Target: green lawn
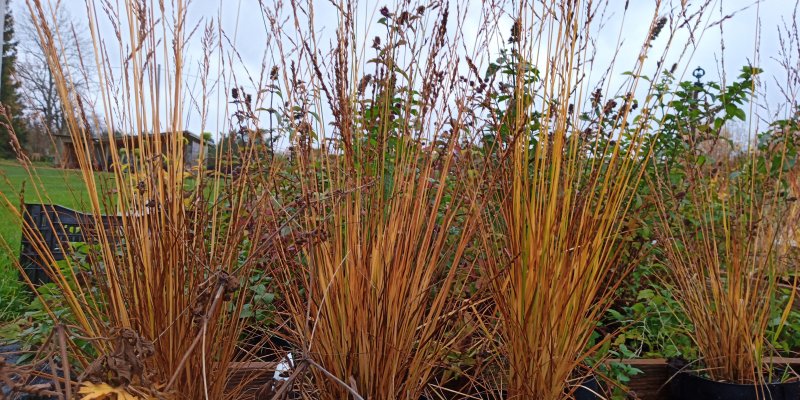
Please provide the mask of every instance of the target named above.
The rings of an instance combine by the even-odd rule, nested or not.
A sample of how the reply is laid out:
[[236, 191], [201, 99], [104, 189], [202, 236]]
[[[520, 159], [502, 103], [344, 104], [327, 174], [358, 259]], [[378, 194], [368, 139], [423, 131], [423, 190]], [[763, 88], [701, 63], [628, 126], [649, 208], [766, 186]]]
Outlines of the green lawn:
[[[0, 160], [0, 199], [6, 196], [17, 208], [20, 202], [19, 197], [24, 184], [24, 198], [27, 203], [34, 203], [38, 202], [56, 204], [75, 209], [85, 209], [84, 205], [87, 199], [84, 183], [79, 170], [64, 170], [41, 164], [35, 166], [34, 181], [38, 181], [38, 185], [34, 185], [30, 176], [26, 170], [15, 161], [7, 160]], [[0, 207], [0, 236], [10, 249], [4, 245], [0, 246], [0, 321], [4, 313], [4, 305], [11, 303], [20, 287], [12, 261], [18, 257], [21, 231], [19, 222], [14, 216], [13, 212], [6, 206], [6, 201], [2, 200]], [[37, 186], [41, 195], [37, 194]]]
[[[86, 195], [85, 186], [79, 170], [65, 170], [42, 165], [35, 166], [34, 180], [39, 180], [38, 184], [39, 194], [26, 170], [16, 162], [5, 160], [0, 160], [0, 193], [11, 200], [16, 206], [19, 201], [20, 192], [24, 184], [25, 189], [24, 193], [26, 202], [31, 203], [38, 202], [56, 204], [75, 209], [85, 209], [84, 205], [88, 199]], [[0, 210], [0, 234], [17, 254], [19, 249], [20, 227], [10, 210], [4, 205]]]
[[[47, 164], [38, 164], [34, 166], [33, 179], [20, 164], [13, 160], [0, 160], [0, 239], [0, 299], [0, 322], [6, 319], [15, 312], [9, 311], [11, 303], [22, 301], [23, 297], [19, 296], [19, 291], [22, 287], [13, 261], [18, 258], [20, 247], [21, 227], [13, 212], [6, 204], [5, 198], [9, 199], [15, 208], [19, 207], [21, 191], [24, 185], [24, 202], [29, 203], [37, 203], [56, 204], [77, 210], [89, 210], [88, 197], [80, 170], [69, 170], [54, 168]], [[114, 177], [111, 173], [96, 173], [97, 182], [105, 181]], [[191, 188], [196, 183], [192, 178], [186, 181], [186, 188]]]

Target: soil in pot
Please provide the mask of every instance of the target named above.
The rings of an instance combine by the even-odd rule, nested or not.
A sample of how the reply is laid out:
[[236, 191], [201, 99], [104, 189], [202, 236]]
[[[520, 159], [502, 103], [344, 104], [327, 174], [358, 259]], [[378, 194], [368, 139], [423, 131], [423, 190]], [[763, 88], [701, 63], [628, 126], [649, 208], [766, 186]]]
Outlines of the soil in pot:
[[683, 400], [687, 399], [698, 400], [795, 400], [800, 399], [800, 381], [796, 380], [782, 383], [778, 382], [758, 385], [739, 384], [714, 381], [703, 377], [691, 371], [682, 368], [672, 361], [669, 366], [671, 378], [669, 382], [669, 398], [673, 400]]

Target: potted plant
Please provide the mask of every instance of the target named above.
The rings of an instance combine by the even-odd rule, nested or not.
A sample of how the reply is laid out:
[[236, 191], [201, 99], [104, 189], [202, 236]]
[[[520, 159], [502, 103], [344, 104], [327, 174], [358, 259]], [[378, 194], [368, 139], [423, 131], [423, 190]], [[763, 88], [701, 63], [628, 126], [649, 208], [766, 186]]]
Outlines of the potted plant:
[[758, 147], [754, 144], [744, 153], [737, 152], [725, 142], [728, 150], [719, 152], [719, 130], [709, 129], [716, 120], [744, 113], [739, 107], [746, 97], [754, 69], [746, 67], [739, 81], [728, 87], [720, 108], [709, 107], [698, 114], [710, 116], [707, 124], [697, 119], [675, 119], [692, 122], [681, 127], [687, 134], [690, 149], [680, 164], [655, 177], [654, 184], [661, 220], [658, 229], [658, 240], [677, 302], [691, 325], [690, 334], [699, 354], [699, 359], [687, 364], [671, 362], [674, 374], [670, 382], [670, 396], [675, 399], [716, 399], [799, 398], [800, 384], [789, 367], [772, 363], [775, 347], [770, 344], [780, 333], [789, 313], [796, 288], [786, 289], [779, 285], [782, 275], [782, 244], [780, 240], [786, 225], [782, 219], [786, 217], [787, 204], [782, 181], [793, 151], [782, 132], [772, 133], [782, 143], [780, 147], [767, 146], [770, 135], [761, 135]]
[[[276, 260], [275, 281], [285, 304], [286, 334], [298, 367], [308, 368], [305, 378], [314, 385], [296, 384], [295, 392], [321, 400], [356, 399], [383, 399], [412, 400], [440, 398], [431, 393], [447, 382], [439, 380], [450, 346], [455, 346], [465, 329], [457, 325], [464, 285], [458, 281], [472, 269], [473, 262], [467, 252], [479, 218], [477, 196], [466, 180], [458, 180], [457, 149], [463, 138], [463, 117], [454, 117], [446, 93], [437, 89], [444, 74], [439, 68], [453, 55], [442, 49], [435, 59], [405, 59], [404, 52], [421, 53], [427, 36], [444, 38], [447, 9], [418, 7], [409, 10], [403, 3], [396, 11], [384, 6], [380, 11], [386, 35], [374, 38], [375, 68], [352, 78], [344, 72], [363, 61], [349, 56], [361, 51], [355, 42], [336, 49], [338, 60], [332, 67], [337, 80], [327, 80], [324, 74], [315, 77], [322, 86], [341, 87], [341, 96], [331, 100], [335, 125], [342, 128], [327, 138], [297, 135], [296, 158], [299, 191], [310, 198], [282, 239], [283, 254]], [[338, 43], [348, 43], [353, 27], [341, 24]], [[327, 140], [343, 143], [342, 150], [329, 151], [324, 144]], [[395, 70], [409, 72], [387, 80], [372, 77], [392, 76]], [[352, 9], [341, 9], [341, 18], [352, 18]], [[304, 127], [316, 124], [309, 111]], [[311, 108], [315, 100], [290, 109]], [[431, 64], [431, 68], [419, 71], [416, 64]]]
[[[482, 114], [494, 116], [483, 142], [490, 164], [486, 190], [493, 199], [485, 210], [481, 240], [485, 256], [482, 270], [492, 306], [476, 312], [491, 352], [497, 355], [496, 371], [487, 371], [484, 375], [501, 376], [484, 384], [498, 397], [534, 399], [596, 398], [601, 392], [589, 362], [609, 337], [597, 337], [597, 325], [614, 300], [620, 280], [631, 268], [619, 262], [627, 242], [622, 240], [624, 219], [646, 160], [647, 148], [643, 144], [650, 114], [632, 115], [639, 104], [629, 95], [605, 98], [602, 88], [587, 92], [579, 82], [575, 87], [551, 77], [569, 76], [574, 56], [569, 49], [582, 48], [580, 36], [563, 38], [565, 49], [552, 50], [566, 61], [539, 68], [525, 49], [538, 47], [514, 33], [527, 31], [518, 21], [511, 38], [512, 48], [503, 52], [487, 73], [487, 80], [507, 89], [488, 96], [484, 103], [493, 105]], [[571, 25], [578, 11], [564, 8], [564, 14], [550, 14], [536, 22], [544, 26]], [[630, 85], [641, 83], [633, 73]], [[581, 93], [591, 92], [590, 98], [580, 98]], [[652, 27], [667, 23], [655, 19]]]

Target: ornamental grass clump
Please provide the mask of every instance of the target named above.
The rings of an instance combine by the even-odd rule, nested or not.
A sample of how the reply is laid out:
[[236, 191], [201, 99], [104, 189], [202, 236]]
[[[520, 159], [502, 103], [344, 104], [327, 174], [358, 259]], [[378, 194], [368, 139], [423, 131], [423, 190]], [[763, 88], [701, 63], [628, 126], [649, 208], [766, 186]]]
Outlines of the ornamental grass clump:
[[[344, 2], [336, 15], [339, 20], [336, 41], [326, 64], [311, 40], [303, 46], [312, 71], [306, 76], [292, 68], [282, 70], [283, 81], [290, 83], [283, 93], [295, 115], [292, 145], [298, 172], [298, 193], [308, 205], [298, 216], [273, 272], [285, 304], [282, 334], [290, 343], [295, 363], [310, 372], [305, 383], [294, 386], [308, 397], [320, 399], [417, 399], [435, 389], [449, 348], [462, 337], [457, 326], [464, 307], [458, 300], [463, 289], [457, 278], [474, 265], [466, 253], [478, 220], [477, 192], [456, 160], [464, 135], [464, 112], [455, 100], [461, 90], [455, 78], [455, 45], [447, 31], [452, 12], [448, 4], [402, 4], [396, 10], [380, 9], [380, 36], [370, 41], [372, 47], [363, 49], [355, 41], [354, 5]], [[313, 88], [330, 104], [332, 129], [317, 119], [319, 103], [306, 94]], [[298, 5], [297, 15], [311, 15], [312, 3]]]
[[[481, 317], [491, 349], [497, 354], [503, 377], [488, 385], [508, 398], [545, 399], [571, 398], [585, 380], [585, 368], [605, 339], [593, 339], [599, 322], [610, 306], [620, 281], [633, 266], [617, 263], [625, 245], [623, 225], [635, 188], [639, 183], [649, 151], [647, 138], [655, 120], [653, 86], [641, 77], [646, 69], [649, 76], [659, 76], [666, 53], [653, 51], [653, 40], [664, 39], [670, 49], [680, 28], [674, 19], [661, 16], [662, 4], [658, 1], [650, 21], [650, 33], [643, 41], [626, 80], [616, 96], [605, 87], [590, 88], [585, 77], [598, 68], [593, 61], [590, 38], [596, 36], [599, 3], [588, 1], [550, 2], [523, 2], [514, 12], [516, 20], [510, 41], [511, 49], [504, 51], [487, 79], [495, 80], [483, 104], [498, 104], [485, 128], [484, 143], [490, 163], [486, 188], [492, 200], [485, 209], [480, 241], [484, 254], [482, 273], [495, 308]], [[670, 12], [701, 21], [705, 17], [684, 6]], [[653, 75], [645, 61], [652, 57], [660, 57]], [[608, 70], [612, 71], [625, 59], [621, 53]]]
[[691, 324], [690, 335], [697, 346], [701, 357], [697, 368], [714, 380], [746, 384], [760, 384], [774, 381], [773, 370], [766, 358], [776, 355], [770, 345], [773, 318], [779, 318], [776, 336], [786, 321], [797, 286], [792, 286], [788, 304], [783, 306], [775, 303], [782, 293], [780, 283], [783, 278], [777, 234], [784, 228], [769, 225], [779, 223], [783, 207], [776, 200], [774, 191], [758, 194], [747, 177], [730, 178], [728, 170], [723, 169], [702, 177], [697, 176], [687, 189], [686, 200], [688, 204], [680, 208], [682, 221], [674, 221], [675, 215], [662, 208], [663, 224], [660, 240], [671, 279], [675, 286], [675, 296]]
[[[63, 368], [68, 383], [61, 394], [72, 399], [79, 390], [96, 396], [110, 384], [120, 391], [143, 396], [201, 399], [240, 398], [238, 389], [228, 384], [230, 365], [249, 351], [242, 310], [249, 297], [246, 283], [257, 266], [275, 250], [278, 225], [269, 183], [271, 171], [257, 155], [256, 146], [246, 146], [235, 155], [235, 166], [220, 174], [222, 160], [233, 160], [231, 153], [217, 150], [215, 168], [206, 169], [206, 155], [216, 151], [201, 139], [199, 154], [185, 151], [189, 144], [183, 128], [186, 117], [185, 47], [190, 32], [185, 1], [170, 2], [130, 1], [112, 5], [105, 2], [86, 1], [92, 48], [83, 48], [81, 68], [77, 70], [64, 63], [58, 54], [72, 35], [53, 21], [59, 3], [30, 0], [25, 2], [63, 105], [67, 137], [83, 180], [87, 200], [83, 205], [89, 217], [80, 228], [90, 236], [83, 256], [61, 237], [57, 244], [70, 255], [63, 261], [56, 261], [44, 238], [24, 220], [15, 199], [4, 198], [7, 207], [13, 209], [58, 295], [39, 298], [55, 323], [67, 331], [60, 359], [73, 361], [73, 369]], [[201, 115], [204, 121], [208, 114], [208, 81], [215, 77], [209, 67], [216, 51], [222, 51], [221, 30], [208, 23], [202, 31], [203, 53]], [[252, 103], [234, 100], [231, 112], [238, 116], [237, 133], [243, 137], [254, 136]], [[75, 77], [95, 70], [99, 96], [98, 104], [91, 104], [74, 88]], [[22, 152], [17, 156], [35, 183], [36, 169]], [[46, 191], [26, 195], [25, 201], [49, 203]], [[110, 25], [115, 35], [103, 37], [100, 24]], [[57, 221], [47, 218], [49, 227], [58, 231]], [[112, 220], [103, 230], [105, 214]]]
[[[785, 223], [791, 216], [793, 198], [786, 193], [790, 189], [787, 174], [792, 169], [796, 155], [792, 129], [781, 128], [758, 134], [744, 151], [717, 152], [714, 156], [693, 146], [678, 163], [658, 172], [652, 185], [659, 211], [658, 242], [675, 296], [690, 324], [688, 332], [698, 349], [700, 359], [688, 367], [718, 381], [752, 385], [777, 382], [788, 377], [774, 367], [786, 368], [772, 363], [771, 358], [779, 355], [774, 345], [786, 325], [797, 290], [797, 278], [786, 265], [792, 225]], [[715, 143], [714, 120], [730, 120], [732, 115], [745, 112], [740, 109], [752, 95], [757, 68], [745, 67], [739, 81], [723, 89], [716, 99], [728, 105], [722, 108], [712, 104], [712, 113], [701, 112], [696, 119], [677, 119], [679, 129], [689, 142]]]

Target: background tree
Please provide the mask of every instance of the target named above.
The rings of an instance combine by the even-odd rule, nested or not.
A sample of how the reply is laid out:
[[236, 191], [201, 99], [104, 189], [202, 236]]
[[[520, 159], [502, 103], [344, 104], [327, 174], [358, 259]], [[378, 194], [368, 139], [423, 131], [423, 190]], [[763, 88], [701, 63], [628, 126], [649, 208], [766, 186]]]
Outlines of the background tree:
[[[11, 0], [0, 0], [6, 2], [5, 24], [3, 33], [2, 66], [0, 73], [0, 102], [4, 107], [8, 118], [5, 122], [9, 122], [21, 145], [25, 144], [27, 136], [19, 90], [21, 85], [17, 77], [17, 42], [15, 38], [14, 20], [12, 11], [8, 4]], [[0, 126], [0, 157], [7, 158], [14, 156], [14, 151], [10, 144], [10, 133], [7, 126]]]
[[[29, 145], [30, 151], [48, 154], [52, 136], [66, 135], [65, 118], [55, 80], [49, 67], [39, 36], [30, 16], [26, 14], [19, 24], [21, 56], [18, 62], [18, 74], [23, 91], [30, 126]], [[92, 110], [90, 97], [92, 82], [88, 77], [96, 75], [89, 69], [92, 62], [81, 62], [92, 55], [92, 49], [85, 28], [80, 28], [84, 25], [74, 23], [72, 18], [63, 5], [56, 8], [51, 26], [55, 28], [60, 39], [63, 43], [63, 50], [59, 55], [62, 67], [68, 69], [73, 80], [74, 88], [87, 110]]]

